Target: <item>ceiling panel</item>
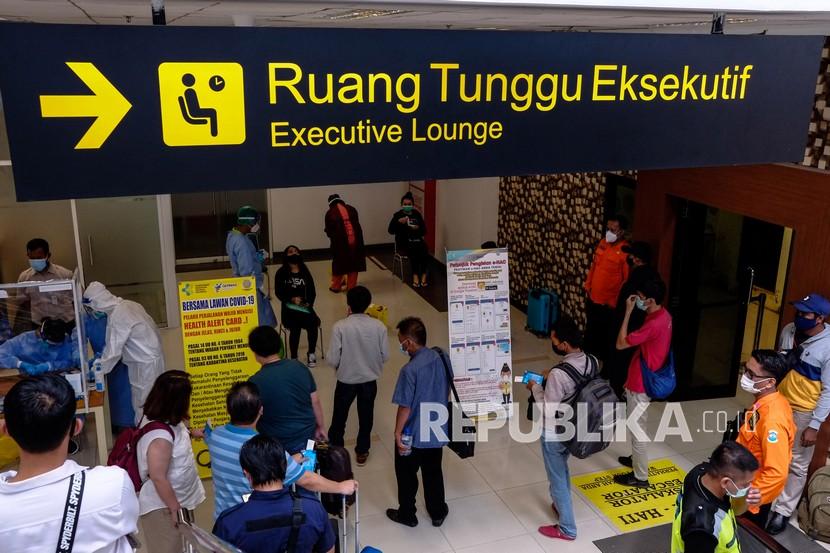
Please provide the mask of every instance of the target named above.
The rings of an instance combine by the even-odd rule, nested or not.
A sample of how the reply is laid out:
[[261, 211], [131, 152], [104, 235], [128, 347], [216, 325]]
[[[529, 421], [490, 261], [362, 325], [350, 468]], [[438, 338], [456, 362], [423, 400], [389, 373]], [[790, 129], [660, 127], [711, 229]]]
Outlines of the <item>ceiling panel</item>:
[[[304, 26], [362, 28], [447, 28], [460, 29], [493, 28], [532, 30], [546, 30], [615, 31], [673, 33], [709, 33], [709, 14], [691, 10], [642, 10], [524, 7], [497, 5], [476, 5], [445, 0], [441, 2], [426, 3], [413, 0], [407, 3], [366, 1], [362, 2], [338, 2], [313, 0], [285, 2], [270, 0], [166, 0], [167, 22], [174, 25], [233, 25], [233, 15], [251, 16], [257, 26]], [[4, 0], [3, 0], [0, 0], [0, 19], [55, 23], [150, 24], [149, 0]], [[726, 33], [740, 34], [767, 31], [772, 34], [830, 34], [830, 13], [796, 13], [742, 12], [731, 15], [744, 23], [726, 23]], [[353, 12], [390, 9], [404, 12], [378, 17], [342, 17]]]

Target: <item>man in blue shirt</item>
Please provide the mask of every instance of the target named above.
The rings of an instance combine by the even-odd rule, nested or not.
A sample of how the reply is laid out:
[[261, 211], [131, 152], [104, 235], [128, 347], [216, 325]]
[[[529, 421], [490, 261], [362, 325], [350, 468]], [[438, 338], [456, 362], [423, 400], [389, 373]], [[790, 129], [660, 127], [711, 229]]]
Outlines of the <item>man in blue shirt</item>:
[[[442, 451], [447, 442], [447, 423], [443, 424], [440, 429], [432, 429], [428, 423], [437, 419], [440, 409], [446, 411], [449, 393], [448, 374], [438, 353], [426, 346], [427, 335], [425, 325], [419, 318], [407, 317], [397, 324], [401, 352], [410, 357], [410, 361], [401, 369], [393, 395], [392, 402], [398, 405], [395, 430], [396, 447], [395, 462], [399, 508], [386, 510], [389, 520], [412, 527], [417, 525], [415, 499], [418, 487], [417, 471], [421, 470], [426, 508], [434, 527], [441, 527], [448, 513], [442, 470]], [[411, 447], [401, 440], [404, 434], [412, 436]]]
[[[240, 465], [240, 452], [244, 444], [257, 434], [256, 426], [263, 412], [263, 407], [257, 386], [250, 382], [237, 382], [231, 388], [226, 397], [226, 404], [231, 423], [212, 429], [208, 428], [204, 434], [210, 455], [212, 474], [215, 492], [215, 520], [224, 511], [242, 502], [244, 497], [252, 492], [251, 486]], [[354, 494], [355, 483], [352, 479], [339, 483], [327, 479], [312, 471], [308, 471], [286, 452], [285, 456], [286, 468], [282, 486], [289, 487], [294, 483], [313, 492], [344, 494]]]
[[[326, 512], [319, 500], [313, 494], [300, 490], [293, 496], [283, 483], [286, 469], [285, 451], [277, 440], [258, 434], [249, 440], [242, 446], [239, 459], [241, 467], [253, 490], [248, 501], [227, 510], [217, 519], [213, 529], [215, 535], [247, 553], [269, 553], [285, 550], [294, 530], [296, 543], [293, 551], [300, 553], [331, 553], [335, 551], [336, 538]], [[302, 511], [301, 521], [296, 528], [292, 528], [294, 507], [299, 507]]]

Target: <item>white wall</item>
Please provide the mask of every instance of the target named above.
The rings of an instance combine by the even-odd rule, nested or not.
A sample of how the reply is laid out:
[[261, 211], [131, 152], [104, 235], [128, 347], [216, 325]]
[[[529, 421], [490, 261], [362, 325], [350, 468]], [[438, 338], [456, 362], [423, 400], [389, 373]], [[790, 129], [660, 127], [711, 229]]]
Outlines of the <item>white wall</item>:
[[498, 228], [498, 199], [499, 177], [444, 180], [437, 181], [436, 220], [436, 241], [435, 258], [446, 262], [445, 250], [478, 248], [485, 241], [496, 241]]
[[37, 237], [45, 239], [49, 242], [53, 261], [71, 270], [76, 269], [77, 261], [70, 200], [35, 202], [16, 202], [11, 167], [3, 165], [0, 169], [0, 281], [5, 282], [16, 282], [21, 271], [29, 267], [26, 255], [26, 243], [31, 239]]
[[392, 243], [392, 237], [387, 232], [387, 227], [392, 214], [399, 208], [401, 196], [408, 190], [408, 184], [404, 182], [379, 183], [269, 189], [269, 214], [272, 220], [272, 237], [271, 242], [273, 251], [280, 252], [289, 244], [295, 244], [303, 250], [329, 248], [329, 241], [324, 231], [324, 217], [328, 208], [327, 199], [330, 194], [339, 193], [343, 200], [357, 209], [363, 231], [365, 245]]

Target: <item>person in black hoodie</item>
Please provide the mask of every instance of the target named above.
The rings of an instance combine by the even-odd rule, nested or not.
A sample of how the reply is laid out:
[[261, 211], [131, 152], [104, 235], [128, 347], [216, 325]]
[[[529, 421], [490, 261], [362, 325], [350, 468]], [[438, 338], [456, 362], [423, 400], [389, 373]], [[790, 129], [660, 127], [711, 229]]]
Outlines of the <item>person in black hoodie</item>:
[[394, 213], [388, 227], [388, 232], [395, 236], [396, 252], [409, 257], [412, 268], [413, 287], [427, 287], [427, 269], [428, 255], [426, 243], [424, 239], [426, 232], [426, 226], [422, 214], [414, 206], [414, 199], [411, 192], [407, 192], [401, 199], [401, 209]]
[[[624, 283], [618, 295], [615, 313], [616, 323], [610, 326], [614, 329], [613, 335], [608, 337], [609, 343], [613, 345], [616, 341], [616, 335], [625, 315], [627, 299], [641, 289], [643, 283], [660, 278], [659, 274], [651, 265], [651, 248], [646, 242], [636, 241], [622, 247], [622, 251], [628, 255], [627, 260], [630, 269], [628, 278]], [[604, 378], [608, 379], [615, 392], [621, 397], [634, 348], [619, 350], [612, 347], [608, 358], [603, 365], [602, 374]], [[638, 329], [643, 325], [645, 318], [645, 312], [636, 308], [630, 318], [628, 328], [629, 333]]]
[[282, 267], [278, 270], [275, 276], [275, 283], [276, 295], [282, 303], [281, 313], [283, 324], [289, 331], [289, 351], [292, 359], [297, 359], [301, 333], [304, 328], [308, 335], [308, 367], [316, 367], [316, 357], [315, 353], [317, 344], [319, 320], [313, 308], [316, 297], [316, 291], [313, 278], [309, 270], [303, 261], [299, 248], [290, 244], [284, 251]]

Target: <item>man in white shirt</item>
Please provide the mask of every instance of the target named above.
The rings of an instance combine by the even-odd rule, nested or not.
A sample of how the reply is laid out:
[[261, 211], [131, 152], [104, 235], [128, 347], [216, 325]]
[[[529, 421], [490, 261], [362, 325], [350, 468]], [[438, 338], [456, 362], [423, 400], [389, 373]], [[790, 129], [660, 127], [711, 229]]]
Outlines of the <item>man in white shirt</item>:
[[83, 467], [66, 458], [69, 436], [81, 432], [82, 422], [75, 418], [76, 404], [74, 389], [61, 375], [47, 374], [25, 379], [15, 384], [6, 397], [4, 403], [5, 423], [0, 422], [0, 432], [7, 432], [20, 448], [19, 470], [0, 473], [0, 550], [18, 553], [37, 553], [48, 551], [87, 553], [132, 553], [127, 536], [137, 531], [138, 503], [133, 484], [126, 472], [119, 467]]

